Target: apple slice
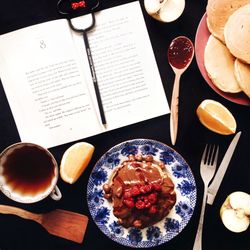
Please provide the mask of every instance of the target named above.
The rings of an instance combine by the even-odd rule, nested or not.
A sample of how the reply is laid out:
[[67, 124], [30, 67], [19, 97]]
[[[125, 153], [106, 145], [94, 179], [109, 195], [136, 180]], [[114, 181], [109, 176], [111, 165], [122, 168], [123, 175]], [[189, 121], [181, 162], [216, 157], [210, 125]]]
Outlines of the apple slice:
[[158, 20], [164, 22], [171, 22], [177, 19], [182, 13], [185, 7], [185, 0], [144, 0], [144, 5], [146, 10], [149, 15]]
[[146, 10], [149, 15], [152, 15], [157, 13], [160, 9], [162, 5], [161, 1], [162, 2], [163, 1], [157, 0], [144, 0], [144, 5]]
[[238, 191], [230, 194], [226, 199], [222, 205], [221, 209], [220, 210], [220, 214], [222, 221], [226, 228], [233, 232], [239, 233], [245, 231], [249, 227], [250, 221], [250, 195], [244, 192]]

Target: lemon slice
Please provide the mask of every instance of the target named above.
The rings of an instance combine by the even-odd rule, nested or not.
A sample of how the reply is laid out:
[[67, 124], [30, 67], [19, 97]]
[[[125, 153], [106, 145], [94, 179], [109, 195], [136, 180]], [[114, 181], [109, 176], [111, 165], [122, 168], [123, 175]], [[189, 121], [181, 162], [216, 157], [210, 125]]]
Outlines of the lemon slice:
[[224, 135], [234, 134], [236, 130], [237, 125], [234, 117], [230, 111], [224, 106], [220, 103], [213, 100], [206, 99], [198, 107], [196, 112], [199, 119], [202, 124], [210, 130], [217, 133]]
[[73, 145], [67, 149], [63, 155], [60, 166], [60, 175], [63, 180], [68, 183], [72, 184], [77, 181], [80, 176], [86, 168], [88, 165], [92, 157], [94, 150], [94, 146], [88, 143], [84, 142], [80, 142]]

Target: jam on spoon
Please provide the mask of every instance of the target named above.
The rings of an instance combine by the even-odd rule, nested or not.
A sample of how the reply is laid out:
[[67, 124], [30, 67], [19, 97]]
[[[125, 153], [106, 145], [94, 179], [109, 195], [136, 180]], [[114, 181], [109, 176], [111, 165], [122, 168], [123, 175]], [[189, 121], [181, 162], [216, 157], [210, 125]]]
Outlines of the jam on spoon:
[[181, 76], [188, 67], [190, 64], [193, 58], [194, 54], [194, 48], [193, 44], [191, 40], [184, 36], [180, 36], [174, 39], [173, 39], [169, 47], [168, 52], [168, 60], [175, 74], [174, 86], [173, 87], [171, 103], [170, 126], [170, 131], [171, 141], [173, 145], [175, 144], [177, 136], [178, 124], [178, 114], [179, 94], [179, 90], [180, 78]]

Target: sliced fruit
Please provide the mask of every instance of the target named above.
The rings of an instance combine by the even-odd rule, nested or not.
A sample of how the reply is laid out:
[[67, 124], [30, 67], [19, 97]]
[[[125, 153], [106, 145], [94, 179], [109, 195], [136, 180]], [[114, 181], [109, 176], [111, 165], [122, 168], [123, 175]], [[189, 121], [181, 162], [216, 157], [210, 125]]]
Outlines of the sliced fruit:
[[149, 15], [158, 20], [162, 22], [171, 22], [177, 19], [182, 14], [185, 7], [185, 0], [144, 0], [144, 5], [146, 10]]
[[60, 175], [63, 180], [68, 183], [72, 184], [77, 181], [80, 176], [86, 168], [88, 165], [92, 157], [94, 150], [95, 149], [93, 145], [85, 142], [81, 142], [73, 145], [67, 149], [63, 155], [60, 166]]
[[152, 15], [156, 13], [160, 10], [161, 6], [161, 1], [159, 0], [144, 0], [144, 4], [145, 8], [149, 15]]
[[220, 210], [220, 216], [222, 221], [226, 228], [233, 232], [239, 233], [245, 231], [249, 227], [250, 221], [250, 195], [244, 192], [239, 191], [231, 193], [231, 194], [227, 197]]
[[206, 99], [199, 105], [196, 112], [199, 119], [202, 124], [210, 130], [217, 133], [225, 135], [234, 134], [236, 130], [237, 125], [234, 117], [230, 111], [224, 106], [220, 103], [213, 100], [207, 99]]
[[232, 193], [230, 197], [230, 203], [233, 209], [243, 208], [246, 214], [246, 215], [250, 216], [250, 195], [244, 192], [238, 191], [233, 193]]

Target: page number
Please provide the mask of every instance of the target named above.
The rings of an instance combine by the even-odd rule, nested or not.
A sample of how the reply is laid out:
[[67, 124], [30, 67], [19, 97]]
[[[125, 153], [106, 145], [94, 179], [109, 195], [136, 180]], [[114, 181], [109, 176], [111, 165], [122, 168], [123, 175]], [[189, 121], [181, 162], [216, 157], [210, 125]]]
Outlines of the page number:
[[46, 44], [43, 39], [42, 41], [41, 39], [40, 43], [40, 47], [41, 49], [45, 49], [46, 48]]

